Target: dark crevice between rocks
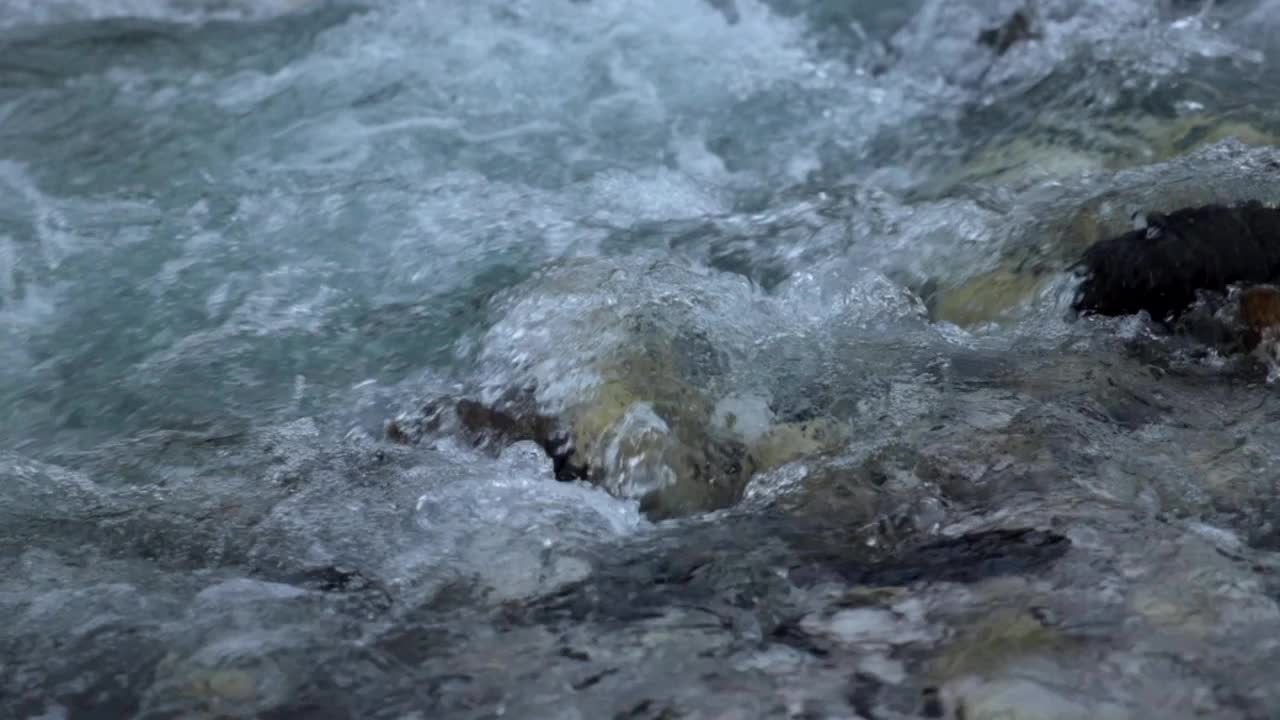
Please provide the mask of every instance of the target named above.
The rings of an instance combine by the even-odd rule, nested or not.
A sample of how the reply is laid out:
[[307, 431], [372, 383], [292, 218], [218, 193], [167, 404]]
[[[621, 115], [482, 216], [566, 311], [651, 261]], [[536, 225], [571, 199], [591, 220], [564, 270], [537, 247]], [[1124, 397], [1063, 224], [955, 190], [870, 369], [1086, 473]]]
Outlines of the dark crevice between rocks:
[[574, 690], [580, 692], [588, 689], [596, 685], [607, 677], [617, 674], [620, 670], [617, 668], [608, 668], [599, 671], [573, 683], [571, 686]]
[[847, 700], [850, 707], [862, 717], [868, 720], [879, 720], [880, 716], [876, 711], [877, 700], [882, 684], [880, 680], [873, 675], [863, 672], [854, 673], [847, 695]]
[[779, 623], [764, 636], [770, 642], [787, 646], [818, 658], [825, 658], [831, 655], [832, 650], [825, 641], [820, 638], [812, 636], [800, 628], [796, 620], [787, 620]]
[[922, 689], [921, 694], [921, 715], [925, 718], [942, 718], [945, 714], [943, 702], [941, 695], [938, 688], [930, 686]]
[[614, 720], [676, 720], [686, 715], [671, 704], [661, 703], [646, 699], [637, 703], [630, 708], [614, 715]]
[[1035, 27], [1032, 16], [1028, 10], [1021, 9], [1016, 11], [1000, 25], [980, 31], [977, 39], [978, 43], [993, 50], [997, 56], [1002, 56], [1015, 45], [1043, 37]]
[[[792, 589], [833, 582], [854, 586], [899, 587], [919, 583], [972, 583], [996, 576], [1036, 573], [1066, 555], [1072, 544], [1065, 536], [1046, 530], [1023, 528], [989, 530], [928, 542], [875, 558], [862, 543], [841, 542], [838, 537], [809, 534], [822, 531], [754, 517], [751, 522], [734, 523], [730, 518], [714, 528], [690, 528], [677, 544], [639, 549], [640, 555], [598, 567], [591, 578], [565, 586], [546, 596], [505, 605], [500, 623], [508, 626], [574, 624], [586, 622], [629, 623], [664, 617], [674, 609], [705, 611], [714, 615], [723, 626], [744, 612], [763, 624], [767, 636], [821, 658], [830, 651], [820, 640], [807, 637], [787, 610], [766, 599], [786, 597]], [[773, 569], [786, 568], [785, 576]]]
[[588, 468], [577, 456], [571, 433], [558, 419], [530, 410], [531, 400], [515, 397], [497, 406], [489, 406], [468, 398], [452, 400], [439, 400], [429, 403], [411, 419], [399, 418], [388, 421], [384, 429], [385, 439], [400, 444], [415, 444], [427, 436], [445, 432], [451, 422], [456, 423], [458, 432], [475, 447], [497, 451], [516, 442], [531, 441], [539, 445], [552, 461], [555, 478], [562, 481], [585, 480], [588, 476]]
[[1060, 559], [1071, 547], [1070, 539], [1050, 531], [1025, 528], [984, 531], [928, 542], [894, 556], [870, 563], [847, 559], [836, 554], [809, 558], [809, 569], [823, 574], [834, 573], [851, 584], [875, 586], [904, 586], [919, 582], [973, 583], [990, 577], [1033, 572]]

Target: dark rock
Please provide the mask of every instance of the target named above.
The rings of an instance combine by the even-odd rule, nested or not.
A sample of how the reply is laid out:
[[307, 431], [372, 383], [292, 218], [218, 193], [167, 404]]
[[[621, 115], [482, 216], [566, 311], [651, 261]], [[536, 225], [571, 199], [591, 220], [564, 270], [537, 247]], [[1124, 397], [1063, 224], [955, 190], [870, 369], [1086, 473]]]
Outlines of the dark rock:
[[300, 699], [274, 707], [259, 714], [260, 720], [284, 720], [303, 717], [319, 720], [348, 720], [354, 716], [350, 710], [344, 708], [344, 704], [340, 696], [329, 698]]
[[346, 611], [364, 615], [374, 615], [384, 613], [394, 605], [394, 599], [385, 585], [375, 578], [368, 577], [359, 570], [341, 565], [325, 565], [299, 569], [280, 569], [260, 568], [254, 574], [270, 581], [286, 583], [294, 586], [337, 596]]
[[974, 582], [996, 576], [1033, 572], [1061, 558], [1071, 546], [1070, 540], [1060, 534], [1036, 529], [1021, 528], [992, 530], [929, 543], [918, 548], [897, 561], [885, 563], [873, 570], [871, 577], [878, 584], [903, 584], [921, 579], [945, 582]]
[[543, 448], [552, 460], [555, 477], [563, 481], [586, 479], [589, 469], [579, 460], [571, 435], [556, 418], [523, 409], [519, 399], [512, 399], [501, 405], [489, 406], [468, 398], [442, 399], [429, 403], [412, 417], [403, 416], [388, 421], [383, 429], [387, 441], [408, 445], [416, 444], [427, 436], [454, 430], [474, 446], [499, 450], [516, 442], [533, 441]]
[[1071, 546], [1070, 540], [1054, 532], [1024, 528], [978, 532], [928, 543], [875, 563], [852, 562], [833, 559], [831, 564], [846, 581], [856, 584], [883, 586], [901, 586], [921, 581], [936, 582], [974, 583], [992, 577], [1033, 572], [1061, 558]]
[[822, 643], [821, 639], [805, 632], [799, 627], [796, 621], [787, 621], [779, 624], [770, 631], [766, 636], [769, 641], [782, 644], [821, 658], [831, 655], [831, 650]]
[[580, 662], [589, 662], [591, 658], [590, 654], [586, 652], [573, 649], [568, 647], [560, 648], [559, 655]]
[[615, 720], [673, 720], [685, 716], [682, 712], [670, 705], [663, 703], [655, 703], [650, 700], [643, 700], [626, 710], [615, 714]]
[[[878, 557], [849, 533], [792, 519], [755, 517], [741, 524], [728, 520], [715, 527], [690, 528], [682, 543], [598, 567], [590, 578], [565, 586], [548, 595], [507, 607], [503, 619], [512, 625], [598, 622], [612, 625], [661, 618], [677, 608], [703, 610], [726, 620], [754, 617], [773, 640], [821, 657], [828, 650], [801, 631], [785, 613], [760, 600], [785, 595], [794, 585], [811, 586], [837, 580], [855, 586], [904, 586], [918, 581], [971, 583], [997, 576], [1037, 573], [1063, 556], [1072, 545], [1066, 537], [1049, 531], [1026, 528], [989, 530], [921, 544]], [[784, 566], [789, 569], [784, 577], [770, 569]]]
[[[585, 480], [617, 494], [611, 475], [617, 468], [601, 462], [601, 454], [591, 454], [574, 439], [595, 436], [579, 425], [594, 426], [569, 412], [569, 420], [537, 413], [532, 399], [521, 393], [513, 393], [491, 405], [467, 398], [446, 398], [432, 401], [416, 412], [404, 414], [385, 423], [384, 437], [391, 442], [413, 446], [429, 436], [455, 435], [475, 446], [496, 453], [516, 442], [531, 441], [540, 446], [552, 461], [555, 478], [561, 481]], [[710, 432], [705, 423], [683, 420], [690, 404], [698, 400], [689, 393], [651, 398], [656, 413], [674, 428], [675, 441], [668, 446], [648, 447], [677, 473], [677, 482], [638, 496], [641, 511], [651, 520], [658, 521], [729, 507], [739, 499], [755, 466], [748, 463], [745, 445], [733, 437]], [[718, 355], [704, 336], [683, 335], [677, 362], [714, 370]], [[622, 438], [624, 463], [628, 452], [645, 446], [643, 432]], [[688, 374], [697, 375], [694, 369], [681, 369]], [[699, 422], [706, 416], [694, 416]]]
[[1267, 526], [1264, 530], [1254, 533], [1249, 539], [1249, 546], [1255, 549], [1271, 552], [1280, 552], [1280, 529], [1272, 526]]
[[305, 584], [324, 592], [353, 592], [378, 587], [377, 583], [363, 576], [358, 570], [336, 565], [331, 565], [308, 570], [303, 573]]
[[1074, 267], [1085, 277], [1073, 301], [1073, 309], [1082, 314], [1118, 316], [1147, 311], [1155, 321], [1168, 322], [1183, 315], [1202, 291], [1224, 292], [1233, 284], [1260, 284], [1280, 276], [1280, 210], [1265, 207], [1256, 201], [1233, 207], [1214, 205], [1182, 209], [1166, 215], [1155, 213], [1148, 215], [1145, 226], [1098, 243], [1088, 249]]
[[574, 461], [575, 449], [570, 435], [555, 418], [535, 413], [514, 414], [486, 406], [473, 400], [463, 399], [456, 402], [456, 411], [463, 428], [477, 444], [495, 440], [502, 447], [521, 441], [533, 441], [542, 447], [553, 461], [554, 472], [558, 480], [580, 479], [586, 476], [586, 468]]
[[878, 695], [883, 684], [873, 675], [863, 672], [857, 672], [851, 680], [847, 698], [849, 705], [861, 717], [871, 720], [875, 720], [880, 716], [875, 710]]
[[736, 0], [707, 0], [708, 4], [722, 15], [729, 25], [736, 25], [740, 20], [740, 13], [737, 7]]
[[619, 672], [618, 668], [607, 668], [603, 670], [592, 674], [572, 684], [574, 691], [583, 691], [597, 684], [604, 679]]
[[944, 709], [940, 693], [936, 687], [929, 686], [922, 690], [922, 716], [926, 718], [940, 718], [944, 717]]
[[979, 44], [993, 49], [997, 56], [1001, 56], [1016, 44], [1041, 37], [1040, 33], [1035, 30], [1031, 18], [1028, 13], [1022, 10], [1017, 10], [1005, 22], [998, 26], [981, 31], [977, 40]]
[[[1232, 311], [1234, 299], [1223, 293], [1202, 290], [1199, 301], [1169, 326], [1175, 335], [1195, 343], [1200, 348], [1212, 348], [1225, 357], [1249, 352], [1257, 345], [1260, 335], [1241, 322]], [[1197, 355], [1197, 347], [1188, 347], [1188, 351]]]

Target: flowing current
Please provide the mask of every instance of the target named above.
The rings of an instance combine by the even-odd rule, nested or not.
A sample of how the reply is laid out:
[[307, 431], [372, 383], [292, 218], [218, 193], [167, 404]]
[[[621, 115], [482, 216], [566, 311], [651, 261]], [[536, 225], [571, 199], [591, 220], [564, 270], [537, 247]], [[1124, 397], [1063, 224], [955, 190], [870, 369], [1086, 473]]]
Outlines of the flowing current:
[[0, 618], [0, 719], [109, 718], [658, 718], [1257, 719], [1280, 717], [1280, 404], [1269, 368], [1196, 336], [1164, 334], [1145, 317], [1071, 318], [1072, 262], [1088, 244], [1130, 228], [1134, 214], [1214, 202], [1280, 202], [1280, 3], [1273, 0], [871, 0], [384, 0], [0, 0]]

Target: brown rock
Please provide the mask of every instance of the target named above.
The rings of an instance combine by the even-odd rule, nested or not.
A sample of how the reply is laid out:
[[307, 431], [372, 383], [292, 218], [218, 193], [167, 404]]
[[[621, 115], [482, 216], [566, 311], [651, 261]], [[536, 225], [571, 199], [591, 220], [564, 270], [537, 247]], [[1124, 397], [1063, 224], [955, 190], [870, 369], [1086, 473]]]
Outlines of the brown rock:
[[1280, 289], [1269, 285], [1255, 285], [1242, 290], [1240, 297], [1240, 310], [1242, 319], [1251, 331], [1261, 334], [1266, 329], [1280, 326]]

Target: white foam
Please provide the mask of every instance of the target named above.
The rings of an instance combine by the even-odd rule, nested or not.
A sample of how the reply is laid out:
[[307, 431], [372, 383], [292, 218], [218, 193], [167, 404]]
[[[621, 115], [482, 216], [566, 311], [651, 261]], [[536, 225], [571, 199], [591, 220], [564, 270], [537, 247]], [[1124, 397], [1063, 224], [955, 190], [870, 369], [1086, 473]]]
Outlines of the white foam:
[[208, 587], [198, 593], [195, 598], [196, 602], [209, 603], [220, 606], [249, 603], [261, 600], [274, 600], [289, 599], [306, 595], [305, 591], [294, 586], [235, 577]]
[[728, 210], [726, 201], [713, 189], [698, 183], [689, 176], [663, 169], [641, 175], [617, 171], [603, 172], [590, 182], [595, 215], [607, 217], [617, 225], [624, 226], [646, 220], [674, 220], [720, 214]]
[[712, 422], [715, 426], [736, 434], [745, 442], [749, 444], [763, 436], [768, 430], [773, 420], [773, 413], [769, 406], [768, 398], [758, 395], [734, 393], [718, 400], [712, 414]]
[[0, 159], [0, 184], [22, 199], [30, 216], [45, 268], [56, 269], [72, 252], [80, 244], [74, 234], [66, 215], [55, 200], [41, 191], [22, 164]]
[[388, 572], [400, 583], [412, 578], [478, 577], [501, 597], [521, 597], [581, 578], [591, 571], [587, 557], [594, 545], [636, 533], [647, 526], [636, 503], [614, 498], [598, 488], [578, 483], [557, 482], [550, 477], [549, 460], [538, 450], [539, 459], [530, 445], [522, 444], [507, 449], [496, 463], [480, 461], [477, 476], [431, 487], [419, 497], [412, 512], [417, 531], [412, 544], [387, 561]]

